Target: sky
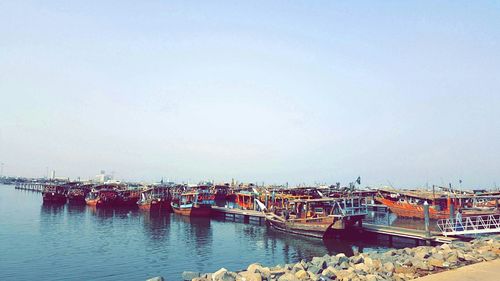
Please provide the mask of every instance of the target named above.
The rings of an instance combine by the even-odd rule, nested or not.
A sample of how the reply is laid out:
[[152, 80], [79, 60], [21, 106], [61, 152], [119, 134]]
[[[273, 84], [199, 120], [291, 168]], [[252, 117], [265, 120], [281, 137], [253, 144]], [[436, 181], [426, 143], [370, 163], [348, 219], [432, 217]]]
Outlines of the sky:
[[178, 181], [216, 180], [284, 184], [347, 183], [361, 176], [362, 185], [405, 187], [452, 184], [456, 186], [489, 188], [500, 183], [500, 3], [496, 1], [120, 1], [0, 1], [0, 161], [5, 175], [40, 177], [55, 169], [57, 176], [90, 178], [104, 170], [120, 179], [156, 181], [162, 178]]

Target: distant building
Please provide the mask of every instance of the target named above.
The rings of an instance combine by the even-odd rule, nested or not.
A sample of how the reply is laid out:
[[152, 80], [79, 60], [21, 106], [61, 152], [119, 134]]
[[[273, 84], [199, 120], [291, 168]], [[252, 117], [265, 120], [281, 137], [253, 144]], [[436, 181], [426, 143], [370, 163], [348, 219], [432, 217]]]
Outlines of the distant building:
[[56, 173], [54, 169], [51, 174], [51, 179], [54, 179], [52, 180], [56, 179]]
[[103, 183], [111, 181], [113, 178], [113, 176], [109, 175], [106, 174], [104, 170], [101, 170], [99, 175], [96, 175], [96, 181], [100, 183]]

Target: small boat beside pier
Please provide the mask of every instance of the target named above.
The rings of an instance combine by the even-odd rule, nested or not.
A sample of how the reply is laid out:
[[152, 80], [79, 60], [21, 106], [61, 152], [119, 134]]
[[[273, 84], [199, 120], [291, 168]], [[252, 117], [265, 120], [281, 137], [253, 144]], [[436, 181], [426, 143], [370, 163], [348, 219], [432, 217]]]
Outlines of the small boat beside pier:
[[42, 193], [43, 201], [44, 204], [65, 204], [67, 199], [66, 197], [67, 189], [64, 185], [49, 185], [45, 186]]
[[395, 191], [385, 190], [379, 190], [378, 195], [373, 199], [385, 205], [394, 213], [399, 217], [417, 218], [424, 219], [424, 209], [423, 205], [426, 201], [430, 206], [429, 211], [430, 219], [446, 219], [453, 215], [455, 211], [461, 210], [462, 217], [485, 215], [489, 215], [497, 213], [497, 209], [493, 207], [491, 208], [479, 208], [475, 206], [476, 196], [472, 194], [458, 194], [447, 192], [440, 192], [436, 191], [432, 192], [420, 190], [410, 190], [406, 191], [402, 190]]
[[211, 212], [211, 208], [214, 203], [215, 196], [211, 192], [208, 186], [201, 186], [196, 188], [192, 191], [181, 193], [178, 197], [173, 199], [171, 205], [174, 213], [179, 214], [185, 216], [191, 216], [206, 217], [210, 216]]
[[147, 211], [155, 212], [159, 212], [170, 208], [171, 198], [171, 194], [167, 186], [154, 186], [141, 192], [140, 198], [137, 202], [139, 209]]
[[320, 238], [328, 238], [341, 233], [356, 224], [362, 225], [362, 220], [367, 214], [367, 207], [362, 197], [345, 197], [343, 198], [331, 198], [309, 199], [304, 199], [292, 201], [286, 208], [275, 212], [266, 213], [266, 222], [275, 229], [281, 231], [306, 236]]
[[118, 191], [117, 191], [113, 189], [99, 189], [97, 190], [93, 190], [87, 194], [87, 196], [85, 200], [87, 205], [89, 206], [98, 207], [113, 207], [117, 206], [119, 201], [120, 201]]
[[66, 197], [67, 197], [69, 203], [80, 204], [86, 204], [85, 199], [87, 195], [91, 190], [92, 186], [91, 184], [72, 184], [74, 185], [70, 185], [69, 189], [68, 189]]

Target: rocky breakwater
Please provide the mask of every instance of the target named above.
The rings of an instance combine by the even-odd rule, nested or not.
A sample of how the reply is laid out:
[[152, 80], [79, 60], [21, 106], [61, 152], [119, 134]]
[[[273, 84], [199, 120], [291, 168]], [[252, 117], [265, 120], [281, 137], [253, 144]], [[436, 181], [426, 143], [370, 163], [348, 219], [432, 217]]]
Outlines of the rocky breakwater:
[[456, 268], [473, 263], [492, 260], [500, 257], [500, 235], [476, 239], [470, 242], [455, 242], [434, 247], [428, 246], [421, 246], [413, 248], [395, 249], [382, 252], [363, 253], [348, 257], [343, 254], [331, 256], [315, 257], [309, 261], [303, 260], [295, 264], [290, 264], [267, 267], [260, 264], [251, 264], [246, 270], [235, 272], [229, 271], [223, 268], [213, 273], [202, 274], [194, 272], [184, 272], [182, 278], [187, 281], [287, 281], [320, 280], [324, 281], [335, 280], [369, 281], [386, 280], [408, 280], [426, 275]]

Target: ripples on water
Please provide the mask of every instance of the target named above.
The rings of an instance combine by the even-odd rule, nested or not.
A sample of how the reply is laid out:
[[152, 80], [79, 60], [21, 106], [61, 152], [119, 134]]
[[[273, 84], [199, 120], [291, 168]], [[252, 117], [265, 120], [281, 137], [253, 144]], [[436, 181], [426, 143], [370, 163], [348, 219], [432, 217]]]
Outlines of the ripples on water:
[[308, 239], [281, 233], [255, 223], [247, 224], [216, 219], [182, 217], [174, 214], [155, 215], [135, 210], [96, 209], [85, 206], [66, 205], [62, 206], [42, 205], [41, 194], [27, 191], [15, 190], [13, 186], [0, 186], [0, 280], [144, 280], [150, 277], [162, 275], [168, 280], [180, 280], [181, 273], [186, 270], [204, 272], [212, 272], [224, 267], [230, 270], [237, 270], [245, 268], [251, 263], [258, 262], [267, 265], [290, 263], [326, 254], [335, 254], [341, 252], [352, 254], [354, 248], [363, 251], [371, 251], [385, 248], [376, 245], [376, 241], [366, 242], [348, 242], [336, 240], [325, 242], [315, 239]]

